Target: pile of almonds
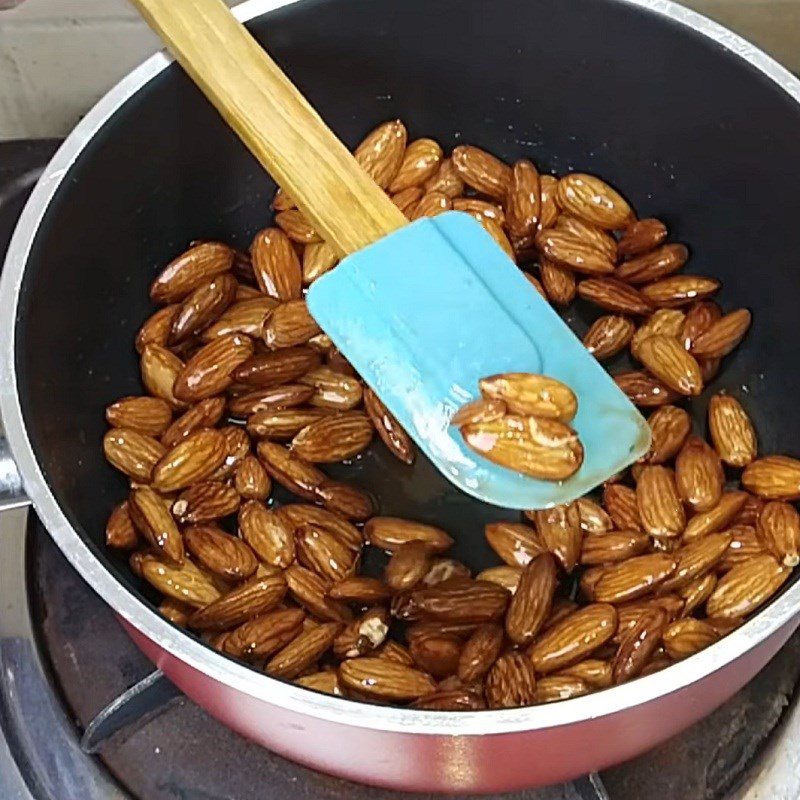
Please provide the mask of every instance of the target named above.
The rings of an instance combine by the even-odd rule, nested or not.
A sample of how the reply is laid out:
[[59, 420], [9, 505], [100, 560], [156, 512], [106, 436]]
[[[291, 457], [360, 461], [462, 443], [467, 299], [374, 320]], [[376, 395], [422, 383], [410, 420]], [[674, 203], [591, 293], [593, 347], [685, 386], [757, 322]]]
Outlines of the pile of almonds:
[[[649, 409], [654, 444], [643, 461], [606, 484], [598, 496], [486, 526], [486, 538], [502, 563], [477, 574], [445, 554], [453, 539], [437, 526], [376, 515], [371, 498], [356, 486], [330, 479], [318, 464], [354, 458], [378, 435], [397, 458], [411, 465], [415, 452], [404, 431], [317, 326], [305, 307], [302, 288], [336, 265], [337, 256], [283, 193], [275, 195], [275, 225], [258, 232], [247, 255], [218, 242], [197, 242], [165, 268], [152, 284], [151, 297], [160, 307], [145, 323], [136, 340], [145, 395], [120, 399], [107, 409], [106, 458], [129, 479], [129, 496], [111, 513], [106, 532], [109, 547], [130, 551], [130, 567], [164, 596], [159, 611], [171, 621], [203, 636], [212, 647], [281, 679], [348, 698], [443, 710], [513, 707], [574, 697], [665, 668], [717, 641], [775, 595], [800, 560], [800, 517], [791, 502], [800, 498], [800, 461], [785, 456], [758, 456], [754, 429], [740, 401], [724, 393], [711, 397], [708, 412], [709, 443], [696, 433], [683, 403], [701, 392], [751, 324], [746, 309], [724, 313], [711, 298], [721, 286], [716, 279], [680, 273], [689, 255], [685, 246], [665, 243], [667, 230], [657, 219], [637, 220], [626, 201], [598, 177], [540, 175], [529, 160], [508, 165], [476, 147], [457, 146], [448, 158], [430, 138], [408, 142], [405, 126], [397, 120], [377, 127], [355, 151], [360, 163], [411, 219], [455, 208], [474, 215], [550, 302], [562, 308], [579, 296], [603, 311], [583, 340], [600, 361], [628, 349], [640, 368], [614, 377], [635, 404]], [[359, 573], [366, 547], [391, 554], [383, 573], [373, 578]], [[297, 503], [271, 503], [273, 481], [295, 495]]]
[[577, 412], [578, 404], [577, 397], [569, 387], [554, 378], [531, 373], [504, 373], [482, 378], [479, 382], [480, 398], [464, 405], [453, 416], [450, 423], [457, 427], [467, 445], [482, 456], [499, 465], [541, 480], [558, 481], [568, 478], [578, 470], [583, 462], [584, 450], [577, 434], [569, 425]]

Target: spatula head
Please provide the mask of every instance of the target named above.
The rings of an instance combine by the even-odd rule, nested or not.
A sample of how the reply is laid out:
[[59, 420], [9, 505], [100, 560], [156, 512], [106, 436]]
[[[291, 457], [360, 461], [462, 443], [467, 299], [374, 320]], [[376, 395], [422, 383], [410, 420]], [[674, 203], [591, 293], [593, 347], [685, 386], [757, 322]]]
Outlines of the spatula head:
[[[346, 259], [312, 285], [307, 296], [309, 310], [328, 335], [441, 472], [460, 489], [490, 504], [519, 509], [543, 508], [577, 499], [648, 452], [651, 432], [645, 420], [585, 347], [478, 222], [461, 212], [449, 212], [434, 218], [418, 220]], [[493, 464], [468, 448], [450, 419], [458, 408], [479, 396], [478, 379], [501, 372], [528, 372], [549, 375], [570, 386], [579, 398], [578, 412], [572, 423], [585, 449], [584, 463], [574, 476], [562, 482], [541, 481]]]

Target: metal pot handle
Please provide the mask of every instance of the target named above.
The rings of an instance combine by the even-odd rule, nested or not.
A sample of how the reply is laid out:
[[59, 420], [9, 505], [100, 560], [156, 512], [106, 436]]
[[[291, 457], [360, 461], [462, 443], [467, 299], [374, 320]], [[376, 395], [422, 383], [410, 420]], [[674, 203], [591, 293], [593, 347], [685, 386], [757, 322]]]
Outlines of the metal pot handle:
[[0, 427], [0, 513], [29, 505], [30, 501], [24, 492], [22, 479], [13, 458], [7, 441]]

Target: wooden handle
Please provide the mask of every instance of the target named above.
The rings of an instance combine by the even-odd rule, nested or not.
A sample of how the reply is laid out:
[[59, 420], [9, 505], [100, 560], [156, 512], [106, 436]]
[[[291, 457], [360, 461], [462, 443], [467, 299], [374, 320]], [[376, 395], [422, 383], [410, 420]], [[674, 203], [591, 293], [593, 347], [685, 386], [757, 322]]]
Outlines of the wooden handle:
[[406, 218], [364, 171], [294, 85], [220, 0], [132, 0], [178, 61], [252, 153], [295, 202], [324, 238], [346, 255], [360, 249], [406, 224]]

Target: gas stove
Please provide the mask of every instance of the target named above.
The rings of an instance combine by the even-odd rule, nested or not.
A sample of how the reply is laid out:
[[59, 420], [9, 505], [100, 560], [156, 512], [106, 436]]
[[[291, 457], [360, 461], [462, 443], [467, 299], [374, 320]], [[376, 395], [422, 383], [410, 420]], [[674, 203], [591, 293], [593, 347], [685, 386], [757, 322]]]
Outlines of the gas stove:
[[[357, 785], [316, 773], [272, 754], [223, 727], [174, 688], [132, 645], [111, 611], [64, 559], [32, 512], [19, 507], [0, 518], [0, 800], [270, 800], [277, 798], [325, 800], [399, 800], [434, 796], [399, 794]], [[795, 800], [800, 797], [800, 711], [797, 699], [800, 680], [800, 632], [751, 683], [714, 714], [666, 744], [631, 762], [572, 783], [503, 796], [508, 800]], [[37, 177], [58, 143], [54, 141], [0, 142], [0, 257], [4, 252], [18, 214]]]

